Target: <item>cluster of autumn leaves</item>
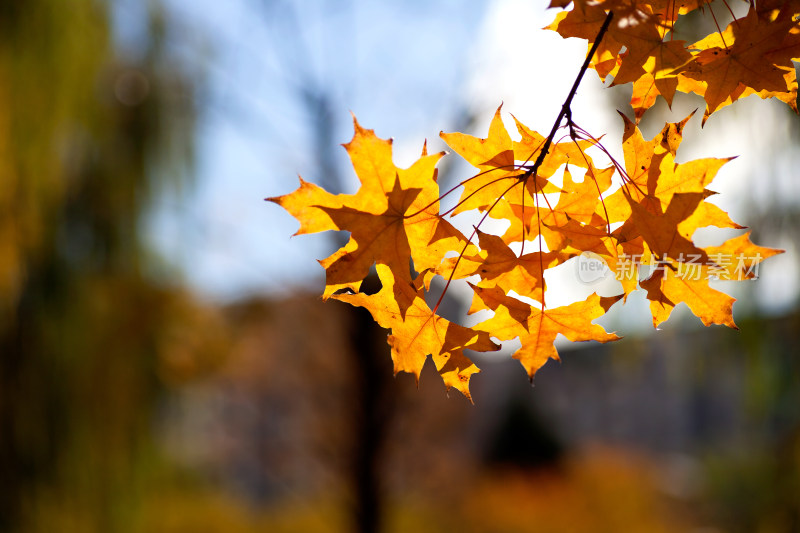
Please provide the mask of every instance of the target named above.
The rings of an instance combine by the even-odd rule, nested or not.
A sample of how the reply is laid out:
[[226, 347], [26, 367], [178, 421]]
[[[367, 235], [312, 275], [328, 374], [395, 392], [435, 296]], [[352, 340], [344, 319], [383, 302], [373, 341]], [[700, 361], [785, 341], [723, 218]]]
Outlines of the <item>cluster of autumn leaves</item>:
[[[740, 7], [742, 0], [723, 0], [712, 5], [708, 0], [552, 0], [549, 7], [565, 7], [572, 3], [572, 10], [560, 12], [549, 27], [564, 37], [579, 37], [594, 42], [609, 11], [614, 12], [614, 17], [593, 58], [592, 65], [604, 82], [608, 76], [613, 78], [611, 85], [633, 83], [632, 105], [637, 119], [654, 104], [659, 93], [671, 105], [676, 91], [703, 95], [707, 104], [703, 122], [715, 111], [753, 93], [763, 98], [774, 97], [787, 103], [797, 112], [797, 83], [793, 59], [800, 57], [800, 27], [797, 20], [800, 4], [799, 0], [752, 0], [746, 15], [736, 18], [722, 31], [717, 19]], [[673, 38], [681, 15], [698, 15], [713, 21], [718, 30], [692, 44]]]
[[[519, 339], [521, 346], [514, 354], [531, 377], [550, 359], [559, 359], [553, 342], [559, 332], [572, 341], [611, 341], [619, 338], [592, 322], [637, 288], [646, 291], [655, 326], [666, 320], [681, 301], [706, 324], [734, 326], [731, 297], [708, 286], [711, 279], [751, 279], [758, 262], [781, 251], [754, 245], [746, 233], [713, 247], [697, 247], [691, 237], [701, 227], [741, 228], [707, 198], [715, 193], [706, 188], [728, 159], [707, 158], [680, 163], [674, 162], [687, 119], [667, 125], [654, 139], [645, 141], [635, 122], [624, 116], [623, 162], [614, 161], [599, 141], [567, 119], [559, 139], [546, 138], [515, 120], [520, 140], [512, 140], [497, 109], [486, 139], [459, 133], [441, 134], [442, 139], [479, 172], [461, 183], [463, 190], [455, 208], [441, 212], [436, 164], [445, 153], [428, 154], [424, 146], [420, 158], [406, 170], [393, 165], [391, 140], [381, 139], [355, 121], [355, 134], [345, 146], [361, 184], [356, 194], [334, 195], [301, 178], [297, 191], [271, 199], [301, 221], [297, 234], [334, 230], [350, 231], [349, 243], [321, 262], [327, 274], [323, 299], [334, 298], [368, 310], [389, 335], [395, 372], [409, 372], [418, 377], [429, 354], [448, 389], [453, 386], [469, 398], [469, 377], [479, 370], [463, 352], [499, 350], [495, 341]], [[616, 84], [634, 81], [634, 107], [637, 119], [658, 93], [670, 101], [676, 90], [693, 90], [707, 98], [706, 117], [720, 107], [753, 92], [795, 103], [797, 86], [791, 59], [800, 55], [793, 47], [800, 30], [797, 21], [800, 2], [762, 1], [729, 27], [690, 46], [668, 38], [677, 17], [694, 9], [711, 9], [700, 1], [574, 0], [572, 10], [561, 12], [551, 26], [563, 35], [595, 39], [610, 10], [615, 14], [591, 64], [602, 77], [612, 75]], [[634, 275], [618, 277], [624, 292], [614, 297], [592, 296], [564, 307], [547, 307], [545, 300], [545, 270], [587, 254], [619, 273], [634, 258]], [[440, 317], [424, 296], [436, 274], [448, 281], [467, 278], [474, 294], [469, 313], [490, 310], [492, 317], [469, 328]], [[479, 213], [480, 221], [468, 236], [459, 231], [447, 218], [468, 211]], [[374, 264], [382, 287], [377, 293], [367, 294], [359, 289]], [[510, 223], [501, 236], [480, 229], [488, 217]], [[611, 165], [600, 169], [586, 150], [593, 147], [607, 155]], [[553, 0], [557, 8], [570, 4]], [[638, 268], [651, 272], [637, 275]]]

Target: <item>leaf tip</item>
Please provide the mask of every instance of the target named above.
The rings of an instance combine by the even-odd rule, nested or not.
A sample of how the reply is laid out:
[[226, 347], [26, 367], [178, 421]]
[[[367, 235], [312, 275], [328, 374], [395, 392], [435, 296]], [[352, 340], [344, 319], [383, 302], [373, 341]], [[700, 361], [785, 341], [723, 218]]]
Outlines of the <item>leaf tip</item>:
[[459, 389], [466, 398], [470, 403], [474, 407], [475, 403], [468, 389], [464, 390]]
[[599, 304], [602, 309], [607, 312], [615, 303], [624, 298], [627, 298], [625, 293], [617, 295], [608, 297], [600, 297]]
[[706, 111], [701, 122], [701, 128], [703, 128], [705, 124], [710, 117], [710, 112], [708, 111]]

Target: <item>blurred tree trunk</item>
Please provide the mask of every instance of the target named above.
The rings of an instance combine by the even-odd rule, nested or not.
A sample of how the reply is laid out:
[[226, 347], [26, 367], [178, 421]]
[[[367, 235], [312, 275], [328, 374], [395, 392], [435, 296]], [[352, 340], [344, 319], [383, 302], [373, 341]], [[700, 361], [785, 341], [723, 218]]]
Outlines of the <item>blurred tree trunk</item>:
[[[351, 329], [350, 336], [352, 360], [350, 364], [355, 374], [355, 407], [352, 411], [354, 434], [352, 451], [351, 482], [355, 499], [353, 512], [354, 530], [363, 533], [377, 533], [381, 528], [384, 500], [381, 473], [388, 430], [392, 423], [397, 391], [391, 369], [391, 359], [386, 338], [387, 331], [376, 324], [369, 312], [364, 309], [347, 306], [346, 311], [350, 316]], [[364, 289], [371, 293], [380, 282], [372, 275], [365, 283]]]

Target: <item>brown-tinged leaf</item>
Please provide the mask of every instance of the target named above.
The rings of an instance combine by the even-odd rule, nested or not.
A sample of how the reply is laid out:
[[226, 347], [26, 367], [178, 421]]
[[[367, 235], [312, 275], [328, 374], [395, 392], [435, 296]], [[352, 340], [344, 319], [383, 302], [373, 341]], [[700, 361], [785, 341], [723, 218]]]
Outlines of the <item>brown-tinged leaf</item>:
[[679, 223], [689, 217], [697, 208], [703, 198], [703, 193], [683, 193], [674, 195], [667, 210], [662, 214], [654, 214], [637, 202], [631, 201], [632, 214], [630, 219], [622, 226], [620, 233], [628, 240], [636, 236], [641, 236], [653, 254], [660, 258], [674, 258], [692, 255], [698, 255], [701, 263], [708, 263], [708, 258], [704, 251], [696, 246], [682, 235], [678, 228]]
[[512, 290], [521, 296], [529, 297], [538, 301], [543, 301], [543, 293], [546, 289], [544, 277], [544, 270], [558, 265], [569, 259], [570, 255], [556, 252], [532, 252], [519, 256], [511, 250], [501, 237], [478, 231], [481, 252], [475, 257], [461, 260], [470, 265], [470, 275], [478, 275], [482, 278], [478, 286], [485, 287], [497, 286], [507, 292]]
[[690, 61], [676, 69], [674, 73], [705, 83], [706, 87], [704, 94], [707, 104], [706, 116], [720, 108], [727, 100], [734, 101], [743, 95], [746, 88], [756, 92], [765, 91], [777, 94], [790, 92], [795, 70], [791, 60], [800, 58], [800, 23], [794, 17], [797, 13], [789, 9], [780, 11], [778, 17], [774, 19], [759, 16], [756, 8], [753, 5], [746, 16], [735, 20], [720, 34], [713, 34], [693, 44], [690, 48], [699, 51]]
[[[596, 4], [583, 1], [576, 1], [573, 6], [572, 10], [559, 12], [553, 22], [544, 29], [556, 30], [563, 38], [574, 37], [586, 39], [589, 45], [593, 44], [607, 16], [606, 10]], [[616, 65], [616, 59], [623, 45], [612, 31], [608, 31], [600, 43], [592, 61], [592, 67], [596, 69], [598, 73], [603, 80]]]
[[392, 269], [396, 278], [408, 283], [412, 281], [411, 260], [418, 271], [436, 268], [448, 250], [463, 249], [467, 241], [461, 233], [439, 215], [439, 188], [436, 182], [436, 164], [444, 153], [428, 154], [425, 148], [422, 156], [406, 170], [393, 165], [391, 141], [378, 138], [373, 130], [365, 129], [354, 119], [354, 137], [345, 145], [361, 184], [356, 195], [332, 195], [320, 188], [301, 180], [301, 186], [291, 194], [268, 199], [279, 204], [301, 220], [300, 233], [329, 230], [342, 230], [351, 232], [350, 242], [320, 263], [326, 270], [326, 286], [323, 299], [341, 290], [357, 291], [374, 263], [387, 265]]

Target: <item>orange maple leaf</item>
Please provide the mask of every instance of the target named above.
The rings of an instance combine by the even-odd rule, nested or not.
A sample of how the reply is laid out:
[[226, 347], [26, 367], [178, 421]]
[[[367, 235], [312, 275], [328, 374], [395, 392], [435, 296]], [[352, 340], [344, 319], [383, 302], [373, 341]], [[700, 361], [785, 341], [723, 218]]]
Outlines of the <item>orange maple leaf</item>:
[[[480, 253], [471, 257], [462, 257], [461, 262], [465, 269], [459, 277], [477, 275], [481, 277], [481, 281], [478, 285], [482, 287], [499, 287], [507, 292], [512, 290], [521, 295], [542, 302], [545, 287], [544, 271], [565, 262], [571, 255], [555, 252], [532, 252], [518, 256], [500, 237], [477, 230], [481, 249]], [[445, 277], [450, 273], [444, 269], [441, 274]]]
[[[480, 171], [477, 175], [462, 182], [464, 190], [456, 208], [452, 211], [453, 215], [473, 209], [486, 210], [504, 201], [519, 204], [532, 205], [533, 195], [539, 192], [553, 192], [559, 190], [545, 179], [546, 174], [541, 174], [524, 180], [527, 171], [515, 162], [521, 157], [520, 164], [531, 162], [537, 153], [527, 149], [523, 157], [515, 153], [515, 145], [503, 123], [501, 115], [502, 104], [497, 110], [491, 122], [487, 138], [480, 138], [461, 133], [450, 133], [440, 132], [440, 136], [452, 149]], [[539, 150], [545, 141], [542, 137]]]
[[[425, 302], [421, 288], [413, 284], [399, 283], [389, 266], [378, 264], [376, 269], [383, 288], [377, 293], [369, 296], [363, 293], [349, 294], [335, 294], [334, 298], [367, 309], [379, 325], [391, 330], [390, 341], [395, 375], [400, 371], [414, 374], [418, 380], [427, 356], [431, 355], [434, 363], [448, 389], [454, 387], [470, 399], [469, 384], [470, 376], [480, 371], [463, 353], [464, 348], [479, 351], [495, 351], [500, 347], [491, 341], [488, 333], [464, 327], [436, 315]], [[406, 305], [399, 305], [398, 300], [406, 301]]]
[[519, 337], [522, 346], [511, 356], [519, 360], [532, 380], [536, 372], [550, 359], [560, 360], [554, 343], [559, 332], [572, 341], [582, 341], [595, 340], [603, 343], [620, 339], [617, 335], [607, 332], [600, 326], [591, 322], [604, 314], [620, 297], [602, 298], [594, 293], [585, 300], [561, 307], [543, 310], [535, 308], [517, 299], [508, 296], [499, 288], [483, 288], [472, 285], [476, 298], [480, 299], [485, 307], [495, 311], [495, 316], [474, 326], [473, 329], [487, 332], [499, 340], [512, 340]]
[[711, 324], [722, 324], [737, 330], [732, 314], [732, 308], [735, 298], [709, 287], [709, 266], [700, 266], [689, 274], [685, 267], [670, 261], [659, 265], [649, 278], [640, 282], [641, 287], [647, 291], [647, 298], [650, 302], [650, 308], [653, 318], [653, 326], [657, 327], [668, 319], [675, 306], [682, 302], [707, 326]]
[[742, 235], [728, 240], [718, 246], [709, 246], [704, 249], [712, 261], [719, 257], [726, 258], [724, 262], [718, 259], [716, 261], [716, 276], [729, 280], [735, 280], [752, 279], [756, 277], [754, 268], [764, 260], [775, 255], [782, 254], [785, 250], [763, 247], [754, 244], [750, 239], [750, 231]]
[[436, 180], [436, 164], [444, 153], [428, 155], [424, 149], [421, 157], [408, 169], [397, 168], [392, 161], [391, 141], [378, 138], [372, 130], [364, 129], [354, 120], [355, 133], [351, 142], [345, 145], [361, 183], [359, 190], [355, 195], [333, 195], [302, 180], [300, 188], [290, 194], [267, 199], [280, 205], [301, 220], [300, 233], [329, 230], [343, 230], [351, 232], [349, 243], [321, 262], [326, 271], [326, 286], [323, 297], [327, 298], [341, 290], [357, 291], [374, 262], [391, 267], [395, 276], [407, 283], [412, 282], [411, 259], [416, 270], [423, 271], [437, 267], [447, 251], [463, 247], [466, 241], [462, 234], [439, 215], [439, 189]]
[[777, 18], [760, 16], [754, 5], [746, 16], [735, 20], [720, 34], [713, 34], [693, 44], [690, 48], [699, 52], [692, 59], [673, 72], [706, 84], [704, 94], [707, 104], [706, 117], [724, 105], [753, 92], [765, 91], [776, 95], [793, 93], [796, 100], [795, 70], [792, 60], [800, 58], [800, 25], [791, 9], [780, 9]]
[[691, 115], [679, 123], [668, 124], [662, 132], [650, 141], [644, 140], [638, 126], [625, 116], [621, 114], [625, 124], [623, 136], [623, 148], [625, 157], [626, 183], [623, 187], [608, 197], [603, 203], [610, 223], [627, 221], [631, 215], [630, 200], [645, 205], [656, 215], [666, 209], [674, 194], [693, 192], [702, 193], [721, 167], [734, 158], [707, 158], [689, 161], [681, 164], [675, 163], [675, 154], [680, 142], [682, 128]]
[[660, 258], [675, 258], [687, 256], [697, 256], [701, 263], [708, 263], [707, 254], [682, 235], [678, 228], [679, 224], [690, 216], [697, 208], [703, 198], [702, 193], [681, 193], [674, 195], [664, 213], [653, 213], [641, 204], [629, 199], [632, 211], [631, 217], [622, 227], [619, 232], [625, 240], [630, 240], [640, 235], [653, 254]]
[[[574, 2], [573, 10], [559, 12], [554, 21], [545, 28], [558, 32], [563, 38], [574, 37], [587, 39], [589, 45], [593, 44], [607, 16], [605, 9], [593, 3], [582, 1]], [[618, 36], [611, 30], [603, 37], [592, 61], [592, 65], [596, 70], [603, 81], [609, 73], [617, 67], [617, 57], [624, 44], [618, 40]]]
[[732, 221], [728, 214], [717, 206], [709, 202], [704, 199], [717, 193], [710, 191], [703, 192], [703, 199], [692, 214], [678, 224], [678, 232], [686, 239], [691, 240], [695, 230], [702, 227], [715, 226], [721, 228], [743, 229], [744, 227]]

